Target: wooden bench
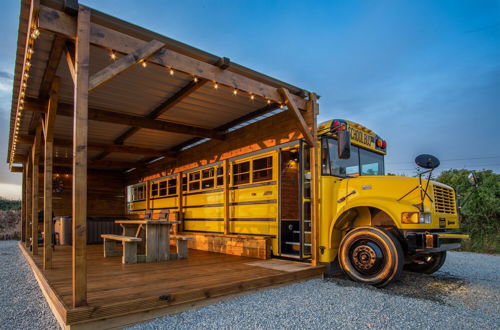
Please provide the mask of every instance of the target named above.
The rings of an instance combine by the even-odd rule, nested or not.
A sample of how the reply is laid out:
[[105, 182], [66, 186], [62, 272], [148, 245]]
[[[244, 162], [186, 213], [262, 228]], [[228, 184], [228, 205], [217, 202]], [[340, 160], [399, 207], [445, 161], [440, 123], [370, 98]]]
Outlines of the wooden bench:
[[141, 238], [126, 236], [110, 234], [105, 234], [101, 235], [104, 241], [104, 258], [109, 257], [120, 256], [120, 254], [116, 249], [116, 242], [119, 241], [123, 243], [122, 263], [127, 264], [137, 263], [137, 243], [142, 241]]
[[180, 259], [188, 258], [188, 240], [190, 240], [194, 238], [192, 236], [178, 235], [170, 235], [170, 238], [176, 240], [177, 258]]

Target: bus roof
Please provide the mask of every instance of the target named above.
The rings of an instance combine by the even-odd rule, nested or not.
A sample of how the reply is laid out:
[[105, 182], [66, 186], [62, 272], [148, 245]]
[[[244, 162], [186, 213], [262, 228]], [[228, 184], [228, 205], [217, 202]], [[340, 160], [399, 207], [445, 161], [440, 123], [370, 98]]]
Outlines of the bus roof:
[[374, 132], [371, 130], [359, 124], [352, 121], [341, 119], [333, 119], [321, 123], [318, 127], [318, 136], [328, 136], [336, 138], [338, 130], [348, 130], [351, 137], [351, 144], [385, 155], [387, 151], [387, 142]]

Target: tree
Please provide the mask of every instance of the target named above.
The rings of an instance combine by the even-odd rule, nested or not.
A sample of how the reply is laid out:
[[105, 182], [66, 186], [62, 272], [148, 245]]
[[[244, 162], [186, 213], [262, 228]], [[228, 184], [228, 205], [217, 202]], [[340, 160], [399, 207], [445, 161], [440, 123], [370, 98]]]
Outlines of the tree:
[[462, 204], [467, 197], [468, 199], [461, 209], [462, 219], [462, 226], [464, 230], [472, 236], [470, 242], [466, 243], [465, 248], [470, 250], [479, 252], [500, 253], [500, 175], [490, 170], [486, 170], [475, 172], [480, 185], [476, 188], [468, 182], [468, 176], [471, 171], [464, 169], [459, 170], [454, 169], [444, 171], [437, 177], [436, 181], [446, 184], [454, 188], [458, 195], [460, 193]]

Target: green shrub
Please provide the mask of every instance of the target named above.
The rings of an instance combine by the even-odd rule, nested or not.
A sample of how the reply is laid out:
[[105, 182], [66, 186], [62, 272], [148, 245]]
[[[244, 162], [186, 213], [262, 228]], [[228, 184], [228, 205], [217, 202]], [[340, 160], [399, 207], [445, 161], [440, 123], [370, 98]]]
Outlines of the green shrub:
[[490, 170], [486, 170], [474, 172], [479, 180], [479, 187], [476, 188], [468, 182], [468, 176], [471, 171], [465, 169], [459, 170], [453, 169], [444, 171], [438, 176], [436, 180], [453, 187], [461, 196], [462, 203], [468, 197], [468, 200], [461, 210], [462, 218], [462, 227], [465, 232], [471, 235], [470, 241], [465, 241], [463, 247], [464, 250], [476, 252], [500, 253], [500, 175]]
[[19, 200], [11, 200], [0, 197], [0, 210], [4, 211], [15, 210], [19, 210], [21, 207], [21, 201]]

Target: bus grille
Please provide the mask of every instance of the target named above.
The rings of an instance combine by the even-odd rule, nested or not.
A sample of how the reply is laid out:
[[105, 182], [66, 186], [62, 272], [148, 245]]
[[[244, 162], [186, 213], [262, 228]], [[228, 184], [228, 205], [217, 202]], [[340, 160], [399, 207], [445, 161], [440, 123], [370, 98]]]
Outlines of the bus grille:
[[455, 214], [456, 210], [455, 209], [456, 204], [455, 203], [455, 198], [453, 189], [442, 187], [443, 186], [434, 185], [433, 187], [434, 195], [434, 199], [435, 211], [438, 213]]

